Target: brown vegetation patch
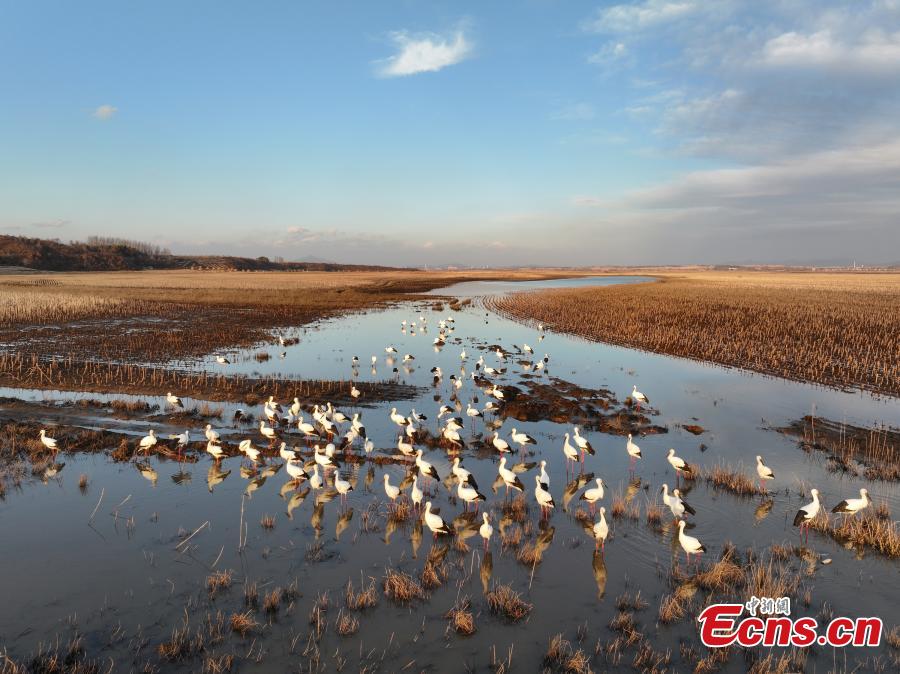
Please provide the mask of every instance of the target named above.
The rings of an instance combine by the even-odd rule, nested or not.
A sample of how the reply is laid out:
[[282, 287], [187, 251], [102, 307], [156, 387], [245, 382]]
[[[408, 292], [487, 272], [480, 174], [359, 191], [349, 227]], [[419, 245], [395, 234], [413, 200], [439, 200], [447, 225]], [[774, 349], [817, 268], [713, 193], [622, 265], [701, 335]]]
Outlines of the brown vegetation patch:
[[847, 543], [862, 549], [869, 549], [890, 558], [900, 558], [900, 525], [896, 522], [879, 516], [875, 513], [868, 513], [864, 512], [853, 516], [833, 516], [827, 519], [823, 518], [817, 518], [810, 523], [812, 528], [828, 535], [842, 543]]
[[247, 611], [242, 613], [234, 613], [231, 615], [230, 622], [231, 629], [235, 632], [239, 633], [241, 636], [245, 636], [256, 628], [257, 624], [252, 615], [252, 611]]
[[373, 607], [378, 603], [378, 595], [374, 579], [370, 579], [370, 583], [366, 586], [362, 586], [358, 592], [354, 589], [352, 581], [348, 580], [345, 592], [345, 604], [348, 610], [355, 611]]
[[515, 592], [510, 585], [497, 585], [489, 591], [486, 595], [490, 609], [493, 613], [502, 615], [511, 621], [516, 622], [528, 616], [534, 606], [522, 600], [519, 593]]
[[232, 582], [232, 572], [229, 570], [211, 573], [207, 578], [206, 583], [208, 592], [211, 598], [213, 597], [229, 588]]
[[567, 674], [587, 674], [591, 671], [589, 657], [580, 649], [575, 649], [569, 641], [560, 633], [556, 635], [549, 640], [548, 648], [543, 661], [545, 666]]
[[[34, 353], [0, 353], [0, 385], [12, 387], [107, 393], [113, 391], [135, 395], [164, 395], [169, 391], [179, 391], [183, 394], [219, 402], [225, 401], [240, 402], [270, 395], [283, 399], [299, 398], [304, 404], [327, 399], [337, 403], [353, 402], [360, 405], [350, 397], [350, 381], [308, 380], [270, 376], [255, 378], [238, 375], [216, 374], [172, 368], [93, 361], [48, 358]], [[356, 386], [362, 393], [361, 401], [400, 400], [415, 397], [420, 388], [396, 382], [357, 382]]]
[[709, 273], [667, 278], [662, 282], [601, 287], [568, 288], [509, 294], [488, 299], [487, 304], [504, 315], [528, 321], [540, 321], [557, 331], [574, 333], [592, 339], [733, 366], [788, 378], [840, 387], [861, 388], [894, 395], [900, 394], [900, 274], [875, 274]]
[[709, 483], [718, 489], [727, 491], [736, 495], [748, 497], [767, 493], [760, 489], [756, 481], [748, 475], [727, 465], [720, 463], [708, 468], [701, 468], [701, 476]]
[[834, 470], [862, 476], [869, 480], [900, 481], [900, 431], [883, 426], [864, 428], [808, 415], [776, 430], [797, 439], [800, 447], [807, 451], [816, 450], [826, 453]]
[[476, 627], [474, 616], [470, 609], [470, 602], [468, 597], [462, 597], [444, 616], [448, 621], [448, 629], [449, 629], [459, 634], [468, 635], [475, 633]]
[[426, 596], [424, 589], [416, 580], [406, 573], [388, 568], [383, 581], [384, 594], [396, 602], [403, 604], [408, 604], [415, 600], [423, 600]]

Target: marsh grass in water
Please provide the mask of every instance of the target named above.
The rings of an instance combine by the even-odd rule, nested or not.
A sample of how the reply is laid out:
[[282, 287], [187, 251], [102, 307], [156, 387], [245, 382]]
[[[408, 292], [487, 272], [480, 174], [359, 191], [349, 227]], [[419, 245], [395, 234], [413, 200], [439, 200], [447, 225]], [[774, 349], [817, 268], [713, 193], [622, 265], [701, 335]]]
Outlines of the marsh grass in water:
[[490, 609], [493, 613], [501, 615], [514, 622], [521, 620], [527, 617], [533, 609], [533, 605], [522, 600], [520, 594], [514, 591], [510, 585], [500, 584], [492, 588], [487, 594], [487, 599]]
[[488, 305], [502, 314], [527, 321], [542, 322], [554, 330], [576, 334], [591, 339], [758, 371], [783, 377], [841, 387], [855, 387], [895, 395], [900, 393], [900, 275], [753, 273], [731, 274], [708, 272], [667, 278], [660, 282], [599, 287], [569, 288], [517, 293], [489, 298]]

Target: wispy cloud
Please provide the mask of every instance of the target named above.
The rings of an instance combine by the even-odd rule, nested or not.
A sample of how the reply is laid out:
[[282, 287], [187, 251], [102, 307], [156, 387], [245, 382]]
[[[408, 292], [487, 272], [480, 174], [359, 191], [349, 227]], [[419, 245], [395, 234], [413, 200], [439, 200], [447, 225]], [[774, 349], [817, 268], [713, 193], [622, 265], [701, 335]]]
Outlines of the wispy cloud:
[[584, 23], [584, 28], [589, 31], [601, 33], [626, 33], [642, 29], [689, 15], [697, 9], [697, 4], [690, 0], [647, 0], [632, 4], [621, 4], [599, 10], [596, 15]]
[[435, 72], [469, 58], [473, 52], [473, 46], [460, 29], [451, 35], [443, 36], [431, 33], [414, 36], [406, 31], [393, 32], [390, 37], [398, 49], [396, 54], [377, 63], [377, 73], [383, 77], [398, 77], [427, 72]]
[[62, 228], [70, 224], [71, 220], [59, 219], [55, 219], [56, 220], [34, 222], [30, 226], [37, 228]]
[[98, 106], [93, 112], [92, 116], [97, 119], [104, 121], [108, 120], [114, 116], [118, 112], [118, 108], [112, 105], [106, 104]]
[[589, 63], [597, 65], [608, 65], [625, 59], [629, 54], [628, 46], [624, 43], [619, 41], [614, 41], [606, 44], [599, 50], [589, 55], [587, 59]]
[[878, 29], [867, 31], [855, 41], [843, 41], [828, 29], [810, 33], [789, 31], [767, 41], [762, 50], [762, 62], [768, 65], [803, 67], [823, 67], [841, 69], [853, 69], [897, 72], [900, 68], [900, 31], [890, 34]]
[[558, 120], [579, 121], [589, 120], [595, 118], [595, 110], [591, 104], [581, 102], [564, 105], [552, 114], [552, 118]]

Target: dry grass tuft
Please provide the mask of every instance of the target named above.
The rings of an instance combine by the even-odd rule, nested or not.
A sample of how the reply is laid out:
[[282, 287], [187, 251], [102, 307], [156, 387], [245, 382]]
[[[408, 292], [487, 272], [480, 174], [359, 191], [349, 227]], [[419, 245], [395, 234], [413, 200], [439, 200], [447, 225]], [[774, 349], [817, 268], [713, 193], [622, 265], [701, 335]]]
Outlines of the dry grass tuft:
[[519, 594], [513, 590], [511, 586], [507, 585], [498, 585], [486, 594], [490, 610], [496, 614], [500, 614], [515, 622], [520, 620], [528, 616], [534, 606], [522, 600]]
[[356, 633], [359, 628], [359, 620], [351, 614], [340, 609], [335, 622], [335, 628], [338, 634], [342, 636], [350, 636]]
[[207, 578], [206, 583], [208, 592], [210, 597], [214, 597], [221, 592], [227, 590], [230, 586], [232, 582], [232, 572], [229, 570], [211, 573]]
[[352, 581], [348, 580], [345, 592], [345, 604], [347, 609], [353, 611], [361, 610], [375, 606], [378, 601], [378, 593], [376, 587], [374, 577], [367, 586], [363, 587], [356, 593]]
[[560, 633], [551, 638], [543, 662], [546, 667], [551, 667], [567, 674], [587, 674], [591, 672], [589, 657], [580, 649], [574, 649], [571, 643]]
[[470, 602], [468, 597], [462, 597], [444, 616], [448, 621], [448, 629], [452, 630], [459, 634], [470, 635], [477, 630], [473, 614], [470, 609]]
[[406, 604], [410, 603], [414, 600], [423, 600], [426, 596], [423, 587], [413, 578], [409, 575], [389, 568], [386, 572], [383, 582], [384, 592], [389, 598], [399, 603]]
[[521, 527], [517, 525], [507, 526], [501, 533], [501, 546], [505, 549], [509, 548], [514, 549], [521, 545], [523, 533], [523, 531]]
[[[744, 582], [744, 570], [739, 563], [736, 551], [732, 545], [726, 545], [720, 558], [709, 568], [697, 574], [693, 580], [700, 587], [706, 590], [722, 592], [731, 589]], [[763, 596], [782, 596], [780, 595], [759, 595]]]
[[842, 516], [830, 519], [818, 518], [811, 523], [811, 527], [830, 536], [841, 543], [848, 543], [857, 547], [871, 549], [889, 558], [900, 558], [900, 527], [897, 522], [879, 517], [877, 513], [867, 513], [854, 516]]
[[701, 469], [701, 476], [716, 488], [727, 491], [740, 496], [753, 496], [760, 495], [765, 493], [749, 475], [723, 464], [718, 464], [710, 468]]
[[277, 587], [265, 595], [263, 602], [263, 609], [266, 613], [273, 614], [278, 613], [282, 599], [282, 588]]
[[681, 599], [675, 594], [664, 595], [661, 601], [658, 614], [659, 621], [663, 624], [671, 624], [677, 622], [685, 617], [686, 611], [685, 607]]
[[412, 514], [412, 508], [409, 502], [404, 499], [401, 499], [393, 504], [393, 507], [389, 510], [388, 519], [393, 522], [398, 524], [408, 521]]
[[618, 610], [623, 611], [636, 611], [646, 609], [649, 603], [641, 597], [640, 591], [639, 591], [633, 595], [627, 592], [617, 597], [615, 605]]
[[748, 669], [748, 674], [788, 674], [805, 671], [807, 652], [805, 649], [793, 649], [779, 654], [771, 651], [765, 658], [756, 660]]
[[660, 674], [667, 672], [671, 659], [671, 654], [668, 650], [663, 653], [655, 651], [646, 639], [642, 639], [638, 647], [632, 664], [634, 668], [641, 672], [651, 674]]
[[257, 608], [259, 596], [258, 593], [257, 584], [254, 582], [245, 581], [244, 588], [244, 601], [245, 605], [252, 608]]
[[202, 672], [205, 674], [223, 674], [232, 670], [235, 657], [231, 654], [222, 654], [217, 656], [208, 656], [204, 661]]
[[636, 643], [642, 639], [642, 635], [638, 630], [633, 618], [633, 613], [626, 611], [620, 611], [612, 620], [609, 624], [610, 629], [621, 634], [627, 647]]
[[266, 513], [260, 520], [260, 524], [263, 529], [270, 530], [274, 529], [275, 525], [275, 517]]
[[244, 636], [253, 631], [258, 626], [252, 615], [252, 611], [247, 611], [243, 613], [232, 613], [230, 620], [230, 625], [232, 630]]
[[626, 501], [621, 494], [616, 494], [613, 498], [610, 512], [612, 517], [616, 519], [625, 518], [625, 519], [638, 520], [640, 517], [640, 512], [638, 504], [632, 501]]

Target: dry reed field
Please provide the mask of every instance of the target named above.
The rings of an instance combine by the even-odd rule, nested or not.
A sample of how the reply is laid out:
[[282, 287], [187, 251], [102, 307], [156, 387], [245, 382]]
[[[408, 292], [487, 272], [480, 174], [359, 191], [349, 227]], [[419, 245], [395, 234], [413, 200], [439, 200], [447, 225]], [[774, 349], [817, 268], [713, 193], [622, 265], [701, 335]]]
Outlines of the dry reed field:
[[900, 274], [881, 274], [709, 272], [666, 277], [661, 282], [619, 286], [556, 289], [491, 298], [488, 303], [500, 313], [521, 320], [542, 322], [554, 330], [576, 334], [586, 338], [667, 354], [698, 359], [803, 381], [844, 388], [858, 388], [891, 395], [900, 395]]
[[390, 272], [230, 272], [166, 271], [0, 275], [0, 339], [9, 346], [44, 355], [162, 363], [171, 359], [199, 357], [219, 349], [244, 347], [267, 338], [272, 328], [291, 327], [348, 312], [389, 305], [418, 293], [453, 283], [479, 279], [539, 279], [568, 275], [557, 270], [529, 271], [426, 272], [397, 270]]

